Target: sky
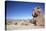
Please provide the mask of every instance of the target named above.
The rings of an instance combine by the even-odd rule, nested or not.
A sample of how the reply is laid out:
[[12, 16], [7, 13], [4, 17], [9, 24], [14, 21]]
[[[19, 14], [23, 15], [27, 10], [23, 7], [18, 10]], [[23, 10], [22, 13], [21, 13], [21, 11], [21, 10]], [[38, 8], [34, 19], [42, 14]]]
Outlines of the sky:
[[6, 6], [6, 18], [9, 19], [31, 19], [32, 17], [32, 11], [34, 7], [39, 6], [40, 6], [41, 9], [42, 7], [43, 10], [42, 11], [44, 12], [44, 3], [40, 3], [32, 2], [26, 2], [14, 1], [7, 1], [5, 2]]

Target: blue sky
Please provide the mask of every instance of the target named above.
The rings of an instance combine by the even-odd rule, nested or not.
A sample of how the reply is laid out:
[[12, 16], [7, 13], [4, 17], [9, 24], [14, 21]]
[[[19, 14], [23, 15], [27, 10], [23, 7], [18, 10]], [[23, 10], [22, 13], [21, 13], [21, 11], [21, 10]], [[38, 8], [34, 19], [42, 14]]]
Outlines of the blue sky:
[[6, 13], [7, 19], [26, 19], [30, 18], [28, 19], [32, 18], [32, 11], [34, 7], [39, 6], [41, 6], [39, 7], [43, 9], [43, 13], [44, 11], [44, 3], [39, 3], [29, 2], [25, 2], [13, 1], [9, 1], [6, 3], [7, 9], [6, 10], [7, 12]]

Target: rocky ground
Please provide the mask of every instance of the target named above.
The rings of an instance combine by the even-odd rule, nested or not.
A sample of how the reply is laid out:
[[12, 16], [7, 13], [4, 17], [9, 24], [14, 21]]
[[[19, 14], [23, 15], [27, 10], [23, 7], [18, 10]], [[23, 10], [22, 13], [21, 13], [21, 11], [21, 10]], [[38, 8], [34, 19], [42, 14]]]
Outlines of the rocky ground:
[[34, 22], [30, 20], [29, 22], [28, 20], [26, 21], [22, 20], [24, 21], [17, 21], [11, 22], [7, 22], [7, 27], [6, 25], [7, 30], [18, 30], [29, 29], [35, 29], [44, 28], [44, 20], [43, 16], [40, 16], [36, 18], [36, 24], [38, 25], [36, 25], [31, 22]]

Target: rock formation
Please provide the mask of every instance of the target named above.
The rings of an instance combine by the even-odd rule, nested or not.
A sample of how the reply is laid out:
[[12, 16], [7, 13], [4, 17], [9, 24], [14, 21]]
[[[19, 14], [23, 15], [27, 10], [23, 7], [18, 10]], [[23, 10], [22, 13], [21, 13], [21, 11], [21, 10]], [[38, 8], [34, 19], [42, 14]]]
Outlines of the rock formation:
[[45, 21], [44, 20], [44, 16], [41, 12], [41, 8], [37, 7], [36, 6], [33, 10], [32, 17], [33, 15], [33, 24], [35, 24], [37, 26], [44, 26]]

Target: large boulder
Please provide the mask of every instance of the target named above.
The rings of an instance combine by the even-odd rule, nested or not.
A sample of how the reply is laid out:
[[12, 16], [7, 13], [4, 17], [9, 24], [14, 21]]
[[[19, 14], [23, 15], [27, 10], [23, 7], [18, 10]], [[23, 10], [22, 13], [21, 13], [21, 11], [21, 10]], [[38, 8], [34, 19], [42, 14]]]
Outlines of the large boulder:
[[44, 20], [44, 16], [43, 15], [39, 15], [36, 19], [36, 25], [39, 26], [44, 26], [45, 21]]

